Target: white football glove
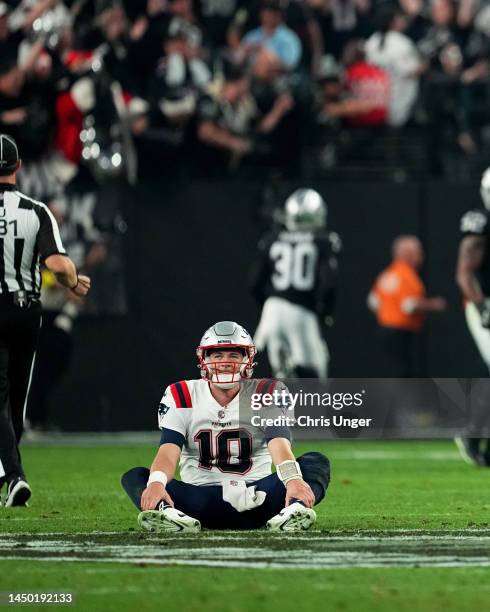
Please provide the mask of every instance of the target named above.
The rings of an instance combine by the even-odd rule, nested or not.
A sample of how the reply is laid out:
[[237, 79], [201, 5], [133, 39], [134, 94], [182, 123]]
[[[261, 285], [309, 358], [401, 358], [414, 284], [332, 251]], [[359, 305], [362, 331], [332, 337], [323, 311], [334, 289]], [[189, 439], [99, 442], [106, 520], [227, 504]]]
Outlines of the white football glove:
[[223, 490], [223, 500], [229, 503], [239, 512], [251, 510], [258, 507], [264, 503], [266, 497], [266, 493], [261, 491], [256, 491], [256, 486], [251, 486], [247, 487], [245, 481], [230, 480], [225, 482], [222, 484]]

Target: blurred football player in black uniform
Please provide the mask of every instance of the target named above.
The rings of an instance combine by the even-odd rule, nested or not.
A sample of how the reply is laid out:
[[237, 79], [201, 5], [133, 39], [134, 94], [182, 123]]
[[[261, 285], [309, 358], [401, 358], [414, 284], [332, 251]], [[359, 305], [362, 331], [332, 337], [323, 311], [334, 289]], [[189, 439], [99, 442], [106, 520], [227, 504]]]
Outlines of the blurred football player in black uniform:
[[[475, 209], [467, 212], [461, 219], [461, 226], [462, 238], [459, 249], [457, 269], [457, 282], [462, 292], [465, 302], [465, 314], [468, 327], [483, 360], [490, 371], [490, 216], [490, 166], [483, 175], [481, 185], [481, 195], [485, 209]], [[490, 439], [483, 439], [479, 437], [457, 438], [456, 441], [463, 456], [466, 460], [479, 465], [490, 467]], [[483, 417], [490, 414], [490, 396], [486, 401], [480, 398]], [[477, 422], [472, 423], [476, 427], [484, 425], [481, 416], [473, 415]]]
[[253, 295], [263, 306], [261, 318], [254, 340], [259, 351], [267, 348], [269, 361], [275, 377], [302, 377], [327, 378], [329, 355], [322, 329], [326, 319], [331, 319], [333, 312], [338, 264], [337, 256], [342, 247], [338, 234], [326, 231], [327, 207], [321, 195], [312, 189], [297, 189], [286, 201], [284, 211], [284, 225], [266, 235], [259, 244], [260, 258], [253, 271], [251, 286]]

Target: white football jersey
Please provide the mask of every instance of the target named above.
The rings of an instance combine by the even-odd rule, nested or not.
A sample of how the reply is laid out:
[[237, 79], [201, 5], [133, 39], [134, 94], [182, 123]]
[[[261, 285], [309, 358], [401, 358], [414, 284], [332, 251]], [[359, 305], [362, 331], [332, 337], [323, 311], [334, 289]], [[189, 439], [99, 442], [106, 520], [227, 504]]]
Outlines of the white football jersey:
[[[252, 426], [251, 419], [253, 412], [250, 408], [250, 401], [244, 400], [257, 391], [270, 393], [272, 389], [286, 389], [282, 382], [253, 380], [240, 382], [240, 391], [227, 407], [222, 407], [211, 394], [208, 381], [201, 379], [183, 381], [170, 385], [164, 393], [159, 409], [159, 428], [176, 432], [184, 437], [180, 462], [180, 473], [182, 481], [196, 485], [218, 485], [227, 480], [245, 480], [248, 484], [271, 474], [271, 457], [267, 447], [266, 433], [264, 428]], [[267, 432], [268, 438], [289, 436], [285, 428], [277, 428], [274, 433]], [[284, 414], [280, 410], [268, 409], [268, 416]]]

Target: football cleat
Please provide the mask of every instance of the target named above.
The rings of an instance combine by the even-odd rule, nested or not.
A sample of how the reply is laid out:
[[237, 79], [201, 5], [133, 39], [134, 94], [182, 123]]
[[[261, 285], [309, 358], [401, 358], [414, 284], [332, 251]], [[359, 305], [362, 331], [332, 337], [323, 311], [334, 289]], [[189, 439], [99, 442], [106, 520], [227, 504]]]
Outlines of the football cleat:
[[27, 506], [27, 502], [32, 493], [29, 484], [21, 477], [17, 477], [9, 483], [7, 495], [4, 507]]
[[155, 533], [175, 533], [179, 532], [188, 533], [195, 533], [201, 531], [201, 525], [199, 521], [168, 505], [161, 503], [158, 509], [154, 510], [142, 511], [138, 517], [138, 523], [140, 527], [147, 531]]
[[454, 439], [457, 446], [464, 461], [470, 464], [484, 466], [486, 465], [485, 459], [483, 455], [480, 451], [480, 446], [481, 438], [468, 438], [458, 437]]
[[266, 528], [271, 531], [281, 531], [292, 532], [308, 530], [316, 521], [316, 513], [313, 509], [309, 508], [298, 502], [294, 502], [285, 508], [278, 514], [270, 519], [266, 524]]

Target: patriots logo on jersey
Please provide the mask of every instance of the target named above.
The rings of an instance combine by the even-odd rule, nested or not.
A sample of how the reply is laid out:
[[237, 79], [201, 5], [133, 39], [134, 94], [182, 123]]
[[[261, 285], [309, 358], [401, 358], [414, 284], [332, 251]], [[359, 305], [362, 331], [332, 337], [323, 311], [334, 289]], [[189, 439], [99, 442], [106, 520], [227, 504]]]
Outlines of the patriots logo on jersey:
[[162, 403], [160, 403], [158, 411], [160, 416], [162, 417], [170, 410], [170, 406], [168, 406]]
[[160, 403], [158, 410], [158, 417], [160, 422], [161, 420], [170, 409], [170, 406], [168, 406], [162, 403]]

